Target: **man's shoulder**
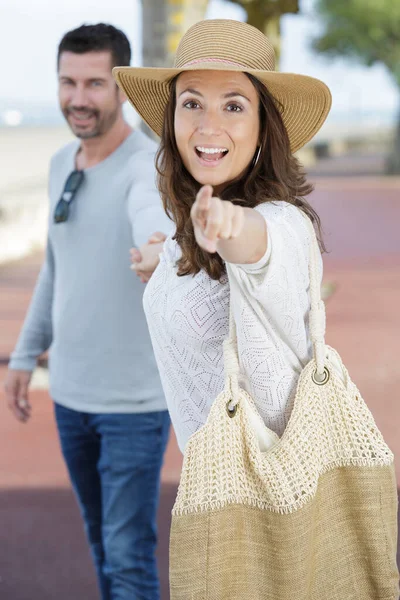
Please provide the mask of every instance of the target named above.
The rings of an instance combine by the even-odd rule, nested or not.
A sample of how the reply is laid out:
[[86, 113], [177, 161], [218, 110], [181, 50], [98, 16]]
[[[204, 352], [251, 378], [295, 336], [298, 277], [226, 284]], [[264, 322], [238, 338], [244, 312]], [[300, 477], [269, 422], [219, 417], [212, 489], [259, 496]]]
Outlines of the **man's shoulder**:
[[156, 152], [158, 148], [158, 143], [148, 135], [138, 128], [135, 128], [131, 135], [132, 142], [135, 144], [138, 151], [151, 151]]
[[127, 151], [130, 155], [133, 160], [137, 161], [137, 160], [145, 162], [149, 161], [154, 164], [154, 159], [158, 148], [158, 144], [152, 139], [140, 130], [136, 128], [132, 133], [130, 137], [128, 146]]

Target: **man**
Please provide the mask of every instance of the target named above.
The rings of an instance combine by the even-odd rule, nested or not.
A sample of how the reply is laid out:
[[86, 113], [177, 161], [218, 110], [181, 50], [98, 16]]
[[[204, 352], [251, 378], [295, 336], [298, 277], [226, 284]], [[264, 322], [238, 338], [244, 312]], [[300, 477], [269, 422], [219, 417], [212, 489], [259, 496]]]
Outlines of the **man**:
[[124, 119], [122, 109], [125, 98], [114, 82], [111, 72], [113, 65], [130, 65], [130, 46], [125, 34], [109, 25], [83, 25], [66, 34], [59, 45], [58, 60], [59, 103], [64, 116], [77, 140], [61, 149], [52, 159], [49, 179], [50, 213], [47, 253], [21, 334], [10, 362], [6, 383], [7, 402], [17, 419], [25, 423], [31, 414], [27, 388], [38, 356], [50, 348], [50, 392], [55, 404], [55, 415], [63, 454], [82, 513], [97, 572], [102, 600], [159, 600], [159, 587], [154, 554], [156, 542], [156, 513], [159, 491], [159, 476], [169, 431], [169, 420], [142, 307], [143, 285], [129, 271], [129, 247], [143, 245], [154, 231], [171, 229], [155, 186], [154, 143], [137, 129], [133, 131]]

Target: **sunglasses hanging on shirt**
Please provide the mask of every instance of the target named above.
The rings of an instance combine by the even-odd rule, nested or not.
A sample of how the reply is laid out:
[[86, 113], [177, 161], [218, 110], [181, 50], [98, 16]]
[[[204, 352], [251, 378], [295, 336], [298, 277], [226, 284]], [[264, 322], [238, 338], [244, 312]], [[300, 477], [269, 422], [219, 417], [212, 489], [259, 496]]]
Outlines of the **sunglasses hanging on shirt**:
[[62, 223], [67, 221], [69, 216], [69, 206], [76, 194], [84, 178], [84, 170], [74, 170], [69, 175], [65, 183], [63, 191], [54, 211], [54, 223]]

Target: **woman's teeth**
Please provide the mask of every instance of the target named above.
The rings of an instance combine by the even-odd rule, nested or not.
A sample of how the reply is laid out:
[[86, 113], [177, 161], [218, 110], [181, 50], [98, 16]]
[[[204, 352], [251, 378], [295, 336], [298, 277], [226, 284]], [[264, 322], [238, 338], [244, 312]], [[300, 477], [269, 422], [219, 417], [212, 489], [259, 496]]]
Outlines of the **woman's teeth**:
[[229, 151], [225, 148], [209, 148], [197, 146], [195, 147], [196, 153], [202, 160], [214, 164], [218, 161], [222, 160]]
[[225, 148], [212, 148], [196, 147], [196, 150], [201, 153], [210, 154], [219, 154], [228, 152], [229, 151]]

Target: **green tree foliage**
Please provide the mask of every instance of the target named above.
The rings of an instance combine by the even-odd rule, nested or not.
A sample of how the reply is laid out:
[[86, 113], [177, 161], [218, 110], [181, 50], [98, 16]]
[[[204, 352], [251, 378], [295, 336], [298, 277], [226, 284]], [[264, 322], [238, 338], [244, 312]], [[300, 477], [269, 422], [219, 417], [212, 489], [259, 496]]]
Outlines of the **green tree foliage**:
[[[315, 39], [313, 45], [316, 50], [332, 57], [348, 57], [369, 66], [379, 63], [385, 65], [398, 88], [400, 93], [400, 0], [316, 0], [316, 9], [321, 18], [324, 25], [324, 30], [319, 37]], [[394, 150], [388, 160], [388, 172], [395, 173], [400, 173], [400, 114]]]

